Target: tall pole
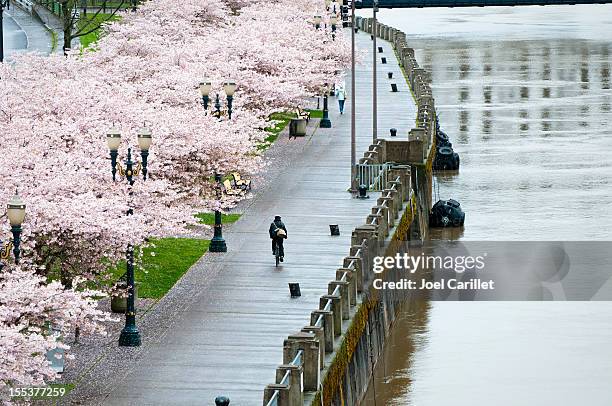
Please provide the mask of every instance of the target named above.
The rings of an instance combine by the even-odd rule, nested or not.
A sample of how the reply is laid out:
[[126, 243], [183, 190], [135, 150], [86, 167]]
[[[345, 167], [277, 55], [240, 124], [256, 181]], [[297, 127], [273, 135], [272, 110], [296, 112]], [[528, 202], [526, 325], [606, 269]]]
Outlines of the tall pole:
[[[227, 246], [222, 234], [222, 215], [219, 209], [215, 209], [215, 216], [214, 235], [209, 246], [209, 252], [227, 252]], [[222, 177], [220, 173], [215, 173], [216, 189], [217, 197], [219, 204], [221, 200], [221, 183]]]
[[373, 143], [377, 143], [377, 40], [376, 42], [377, 34], [377, 23], [376, 14], [378, 6], [378, 0], [373, 0], [373, 22], [372, 27], [373, 49], [373, 104], [372, 108], [373, 116]]
[[356, 123], [355, 102], [356, 98], [355, 59], [355, 32], [356, 28], [355, 23], [355, 0], [351, 0], [351, 28], [352, 32], [351, 37], [352, 42], [351, 45], [351, 183], [350, 181], [351, 188], [351, 192], [355, 193], [357, 189], [356, 180]]
[[0, 62], [1, 64], [4, 60], [4, 48], [3, 29], [3, 17], [4, 7], [8, 5], [8, 0], [0, 0]]
[[[130, 243], [127, 248], [126, 259], [126, 274], [128, 293], [126, 310], [125, 325], [121, 332], [119, 340], [119, 346], [136, 347], [141, 346], [141, 337], [138, 329], [136, 325], [135, 308], [135, 286], [134, 263], [134, 248]], [[129, 187], [129, 195], [131, 200], [132, 188], [135, 182], [133, 169], [134, 165], [131, 154], [131, 148], [128, 148], [128, 154], [125, 172]], [[127, 215], [133, 215], [133, 209], [130, 207], [127, 212]]]

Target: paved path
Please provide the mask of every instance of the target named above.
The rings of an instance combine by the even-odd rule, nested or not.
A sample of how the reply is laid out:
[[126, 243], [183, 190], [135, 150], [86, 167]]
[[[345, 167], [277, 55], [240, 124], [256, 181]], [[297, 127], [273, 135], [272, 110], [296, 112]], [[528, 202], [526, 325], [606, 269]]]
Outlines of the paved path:
[[3, 23], [4, 25], [4, 48], [5, 58], [10, 58], [11, 55], [17, 51], [26, 50], [28, 42], [26, 34], [16, 22], [9, 12], [5, 12]]
[[[335, 278], [335, 271], [349, 251], [351, 230], [364, 222], [375, 200], [353, 200], [348, 192], [350, 172], [350, 100], [344, 115], [339, 116], [336, 99], [330, 98], [333, 128], [317, 130], [313, 137], [295, 144], [301, 151], [270, 186], [273, 190], [260, 190], [242, 217], [225, 236], [229, 250], [227, 254], [206, 254], [207, 261], [201, 261], [189, 271], [195, 293], [172, 314], [165, 314], [164, 322], [174, 319], [164, 336], [156, 339], [144, 336], [145, 346], [126, 376], [115, 377], [111, 394], [95, 400], [106, 405], [211, 405], [216, 395], [225, 394], [230, 397], [232, 405], [261, 405], [264, 385], [274, 382], [276, 366], [282, 362], [282, 340], [308, 323], [310, 312], [318, 307], [319, 296], [326, 294], [327, 283]], [[386, 78], [387, 69], [381, 69], [380, 112], [380, 134], [388, 132], [388, 128], [395, 127], [405, 135], [414, 122], [415, 114], [413, 101], [402, 78], [397, 80], [401, 92], [392, 94]], [[371, 72], [369, 65], [358, 69], [358, 158], [371, 142]], [[268, 236], [269, 225], [275, 214], [283, 216], [288, 232], [285, 264], [275, 269]], [[389, 63], [386, 67], [401, 75], [389, 43], [383, 43]], [[288, 282], [301, 283], [302, 298], [294, 299], [289, 297]], [[329, 237], [329, 223], [340, 224], [341, 237]], [[371, 48], [370, 35], [359, 34], [359, 46]]]
[[50, 54], [52, 42], [50, 34], [41, 21], [27, 12], [12, 3], [10, 10], [5, 11], [5, 52], [7, 47], [9, 55], [17, 51], [36, 51], [45, 54]]

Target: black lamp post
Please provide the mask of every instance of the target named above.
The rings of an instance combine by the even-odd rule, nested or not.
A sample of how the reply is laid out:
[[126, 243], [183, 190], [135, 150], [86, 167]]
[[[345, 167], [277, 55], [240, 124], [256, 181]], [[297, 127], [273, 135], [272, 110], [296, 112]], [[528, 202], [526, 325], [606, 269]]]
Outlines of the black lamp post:
[[[232, 81], [228, 81], [223, 84], [223, 88], [226, 95], [227, 101], [227, 108], [228, 120], [229, 118], [231, 121], [232, 115], [233, 97], [237, 87], [236, 83]], [[210, 81], [206, 81], [201, 83], [199, 88], [202, 96], [202, 104], [207, 111], [210, 102], [209, 95], [212, 85]], [[212, 115], [218, 118], [221, 118], [222, 114], [221, 110], [222, 106], [218, 92], [215, 96], [214, 109]]]
[[212, 87], [212, 83], [208, 80], [204, 80], [206, 81], [201, 82], [199, 86], [199, 88], [202, 98], [202, 104], [205, 110], [208, 110], [209, 98], [209, 94]]
[[327, 84], [325, 84], [323, 91], [323, 118], [321, 119], [320, 126], [322, 128], [331, 128], [332, 126], [331, 122], [329, 118], [328, 103], [328, 93]]
[[[22, 224], [25, 217], [26, 205], [21, 199], [17, 192], [16, 192], [7, 205], [7, 215], [11, 228], [13, 239], [1, 247], [3, 248], [0, 252], [0, 259], [5, 260], [9, 259], [12, 250], [15, 259], [15, 263], [18, 264], [20, 257], [20, 238], [22, 231]], [[1, 271], [4, 265], [0, 261], [0, 269]]]
[[215, 111], [213, 114], [215, 117], [220, 118], [221, 116], [221, 106], [218, 92], [216, 95], [214, 107], [215, 107]]
[[237, 87], [236, 83], [232, 81], [228, 81], [224, 83], [223, 88], [224, 86], [224, 91], [226, 94], [227, 99], [228, 117], [231, 120], [233, 98], [233, 96]]
[[334, 13], [331, 17], [330, 15], [330, 21], [332, 34], [332, 40], [335, 40], [335, 36], [337, 20], [337, 17], [335, 13], [335, 7], [334, 9]]
[[[131, 148], [128, 148], [128, 153], [124, 168], [117, 162], [118, 152], [121, 141], [121, 136], [119, 131], [113, 128], [107, 133], [107, 144], [110, 151], [113, 180], [116, 181], [116, 173], [125, 178], [131, 187], [135, 182], [135, 178], [142, 171], [144, 180], [146, 180], [147, 174], [148, 153], [152, 142], [152, 132], [148, 129], [144, 127], [138, 131], [138, 142], [141, 153], [142, 162], [138, 163], [132, 160]], [[141, 345], [141, 337], [136, 325], [134, 291], [135, 286], [134, 269], [134, 249], [132, 245], [128, 245], [126, 255], [126, 274], [128, 293], [127, 301], [125, 325], [121, 332], [119, 340], [119, 346], [137, 347]], [[129, 207], [127, 215], [133, 214], [133, 209]]]
[[5, 8], [8, 9], [10, 8], [10, 4], [9, 0], [0, 0], [0, 63], [4, 61], [4, 50], [3, 29], [3, 13]]
[[[215, 216], [214, 235], [209, 247], [209, 252], [227, 252], [227, 248], [226, 243], [222, 235], [222, 218], [220, 210], [216, 209], [215, 212]], [[221, 201], [221, 174], [215, 173], [215, 178], [217, 189], [216, 191], [218, 200]]]

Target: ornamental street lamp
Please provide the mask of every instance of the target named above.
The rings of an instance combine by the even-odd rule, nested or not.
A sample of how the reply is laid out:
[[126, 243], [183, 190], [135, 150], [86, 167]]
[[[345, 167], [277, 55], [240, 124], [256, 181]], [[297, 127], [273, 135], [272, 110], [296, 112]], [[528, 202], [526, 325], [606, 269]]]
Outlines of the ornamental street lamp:
[[328, 101], [328, 84], [326, 83], [323, 88], [323, 117], [320, 122], [320, 127], [323, 128], [331, 128], [332, 126], [330, 118], [329, 120]]
[[[22, 224], [24, 220], [26, 211], [26, 206], [16, 191], [15, 194], [7, 204], [7, 215], [11, 228], [13, 239], [3, 245], [0, 241], [0, 246], [2, 246], [0, 253], [0, 260], [6, 260], [10, 258], [11, 248], [15, 259], [15, 263], [18, 264], [20, 257], [20, 245], [21, 241], [20, 238], [22, 231]], [[4, 265], [0, 261], [0, 269], [1, 271]]]
[[231, 81], [228, 81], [223, 84], [224, 91], [226, 95], [227, 101], [228, 115], [228, 119], [232, 120], [231, 119], [232, 109], [233, 96], [236, 90], [237, 86], [235, 82]]
[[[233, 96], [237, 88], [237, 84], [235, 82], [230, 80], [223, 83], [223, 90], [226, 95], [227, 105], [227, 111], [228, 119], [231, 120], [232, 116]], [[202, 96], [202, 104], [207, 112], [210, 101], [209, 96], [212, 85], [210, 81], [205, 81], [200, 83], [199, 89]], [[218, 92], [215, 96], [214, 108], [212, 115], [220, 119], [223, 114], [221, 110], [222, 106]]]
[[208, 80], [204, 80], [206, 81], [201, 82], [199, 86], [199, 88], [202, 98], [202, 104], [205, 110], [209, 109], [208, 108], [209, 100], [209, 94], [212, 87], [212, 83]]
[[10, 8], [10, 0], [0, 0], [0, 63], [4, 61], [4, 50], [3, 29], [3, 13], [5, 8], [8, 9]]
[[[110, 151], [113, 181], [116, 181], [116, 173], [119, 172], [119, 175], [126, 178], [130, 187], [135, 183], [135, 179], [142, 171], [144, 181], [147, 177], [147, 169], [149, 149], [152, 142], [152, 133], [148, 128], [144, 127], [138, 130], [138, 142], [141, 153], [141, 163], [133, 162], [131, 148], [128, 148], [128, 153], [124, 168], [117, 162], [118, 152], [121, 141], [121, 134], [117, 129], [113, 128], [108, 131], [107, 136], [107, 145]], [[123, 346], [136, 347], [141, 345], [141, 337], [136, 325], [134, 291], [135, 286], [134, 269], [134, 250], [131, 244], [127, 246], [126, 258], [127, 262], [126, 267], [126, 274], [128, 294], [127, 301], [125, 325], [121, 333], [119, 340], [119, 346]], [[133, 215], [133, 208], [128, 208], [127, 215]], [[132, 194], [131, 189], [129, 194]]]
[[334, 15], [331, 15], [329, 19], [330, 21], [331, 28], [332, 34], [332, 40], [335, 40], [335, 34], [337, 21], [337, 17], [334, 13]]
[[[222, 235], [222, 216], [220, 210], [216, 208], [215, 212], [215, 216], [214, 235], [209, 246], [209, 252], [227, 252], [227, 248], [226, 243]], [[216, 189], [217, 198], [219, 203], [221, 200], [221, 182], [222, 178], [220, 173], [215, 173]]]

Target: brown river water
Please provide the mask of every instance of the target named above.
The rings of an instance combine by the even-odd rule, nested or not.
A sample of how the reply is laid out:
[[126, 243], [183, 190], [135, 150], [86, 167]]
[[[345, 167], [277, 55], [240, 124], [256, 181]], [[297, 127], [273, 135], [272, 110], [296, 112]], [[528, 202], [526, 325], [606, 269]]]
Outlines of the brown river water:
[[[465, 227], [460, 230], [431, 231], [431, 239], [457, 239], [467, 241], [612, 241], [612, 96], [610, 72], [612, 61], [612, 5], [499, 8], [408, 9], [380, 10], [381, 22], [405, 31], [422, 67], [432, 72], [434, 96], [441, 124], [462, 159], [460, 173], [435, 177], [440, 197], [458, 199], [466, 213]], [[376, 386], [370, 388], [363, 404], [429, 406], [454, 405], [612, 406], [612, 302], [420, 302], [409, 305], [394, 327], [384, 356], [376, 366]]]

